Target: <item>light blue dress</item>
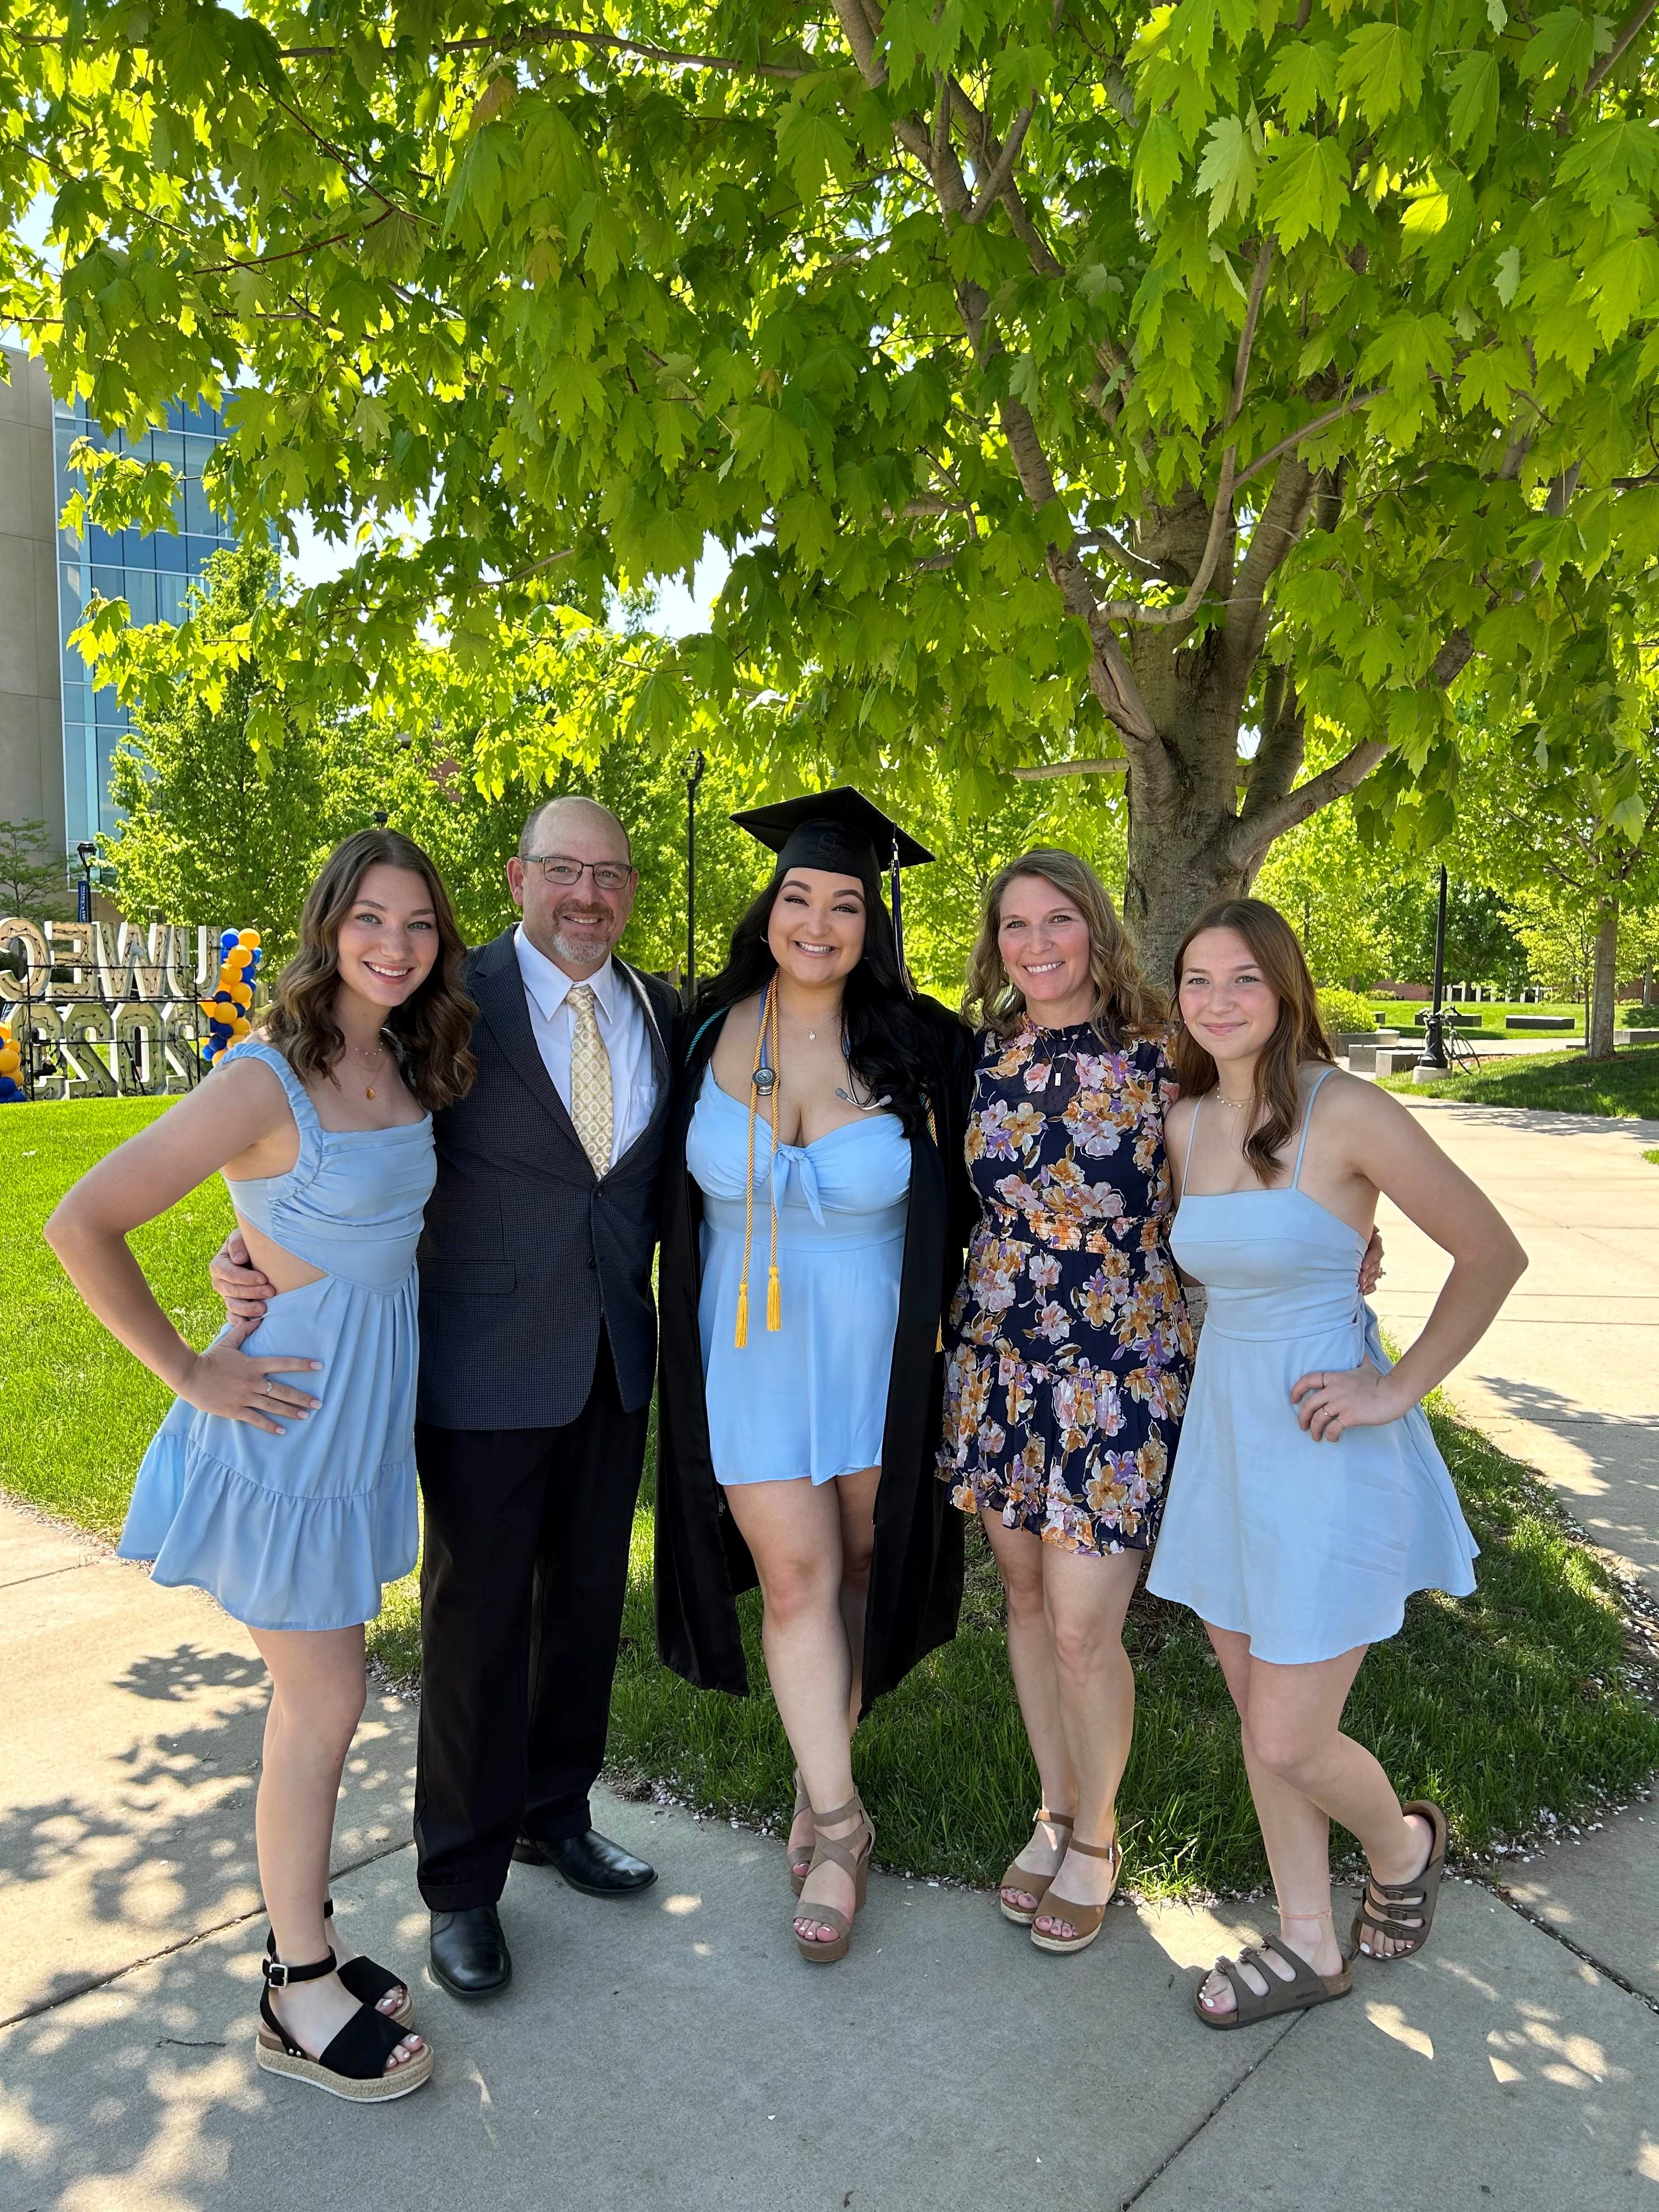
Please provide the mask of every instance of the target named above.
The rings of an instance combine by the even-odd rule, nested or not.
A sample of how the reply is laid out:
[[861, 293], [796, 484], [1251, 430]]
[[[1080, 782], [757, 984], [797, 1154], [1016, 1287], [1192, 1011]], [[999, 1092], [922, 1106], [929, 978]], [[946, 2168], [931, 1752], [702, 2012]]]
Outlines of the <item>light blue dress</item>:
[[1184, 1189], [1169, 1241], [1179, 1267], [1204, 1285], [1207, 1301], [1166, 1510], [1146, 1587], [1156, 1595], [1188, 1606], [1209, 1624], [1249, 1637], [1252, 1656], [1286, 1666], [1320, 1662], [1398, 1632], [1407, 1594], [1430, 1587], [1462, 1596], [1474, 1591], [1476, 1547], [1420, 1405], [1389, 1425], [1348, 1429], [1334, 1442], [1316, 1442], [1301, 1428], [1289, 1391], [1304, 1375], [1370, 1364], [1389, 1371], [1377, 1322], [1356, 1287], [1366, 1239], [1298, 1188], [1310, 1116], [1322, 1074], [1310, 1092], [1291, 1187], [1204, 1194]]
[[[897, 1119], [874, 1112], [803, 1146], [771, 1146], [769, 1125], [757, 1120], [748, 1342], [739, 1350], [733, 1342], [744, 1238], [749, 1109], [721, 1090], [708, 1069], [688, 1131], [687, 1166], [703, 1195], [699, 1322], [713, 1468], [722, 1486], [798, 1478], [820, 1483], [880, 1463], [908, 1212], [911, 1149]], [[781, 1329], [765, 1328], [770, 1222], [768, 1163], [777, 1201]]]
[[416, 1249], [435, 1170], [431, 1119], [382, 1131], [325, 1131], [306, 1091], [279, 1050], [250, 1040], [226, 1057], [260, 1059], [280, 1076], [299, 1129], [299, 1159], [286, 1175], [228, 1182], [238, 1216], [302, 1261], [325, 1271], [318, 1280], [270, 1299], [265, 1317], [241, 1349], [320, 1359], [322, 1371], [279, 1377], [322, 1400], [306, 1420], [284, 1422], [280, 1436], [176, 1401], [144, 1455], [118, 1547], [121, 1557], [153, 1560], [155, 1581], [205, 1588], [232, 1616], [254, 1627], [317, 1631], [359, 1625], [380, 1612], [381, 1586], [411, 1570], [418, 1550], [414, 1416], [418, 1352]]

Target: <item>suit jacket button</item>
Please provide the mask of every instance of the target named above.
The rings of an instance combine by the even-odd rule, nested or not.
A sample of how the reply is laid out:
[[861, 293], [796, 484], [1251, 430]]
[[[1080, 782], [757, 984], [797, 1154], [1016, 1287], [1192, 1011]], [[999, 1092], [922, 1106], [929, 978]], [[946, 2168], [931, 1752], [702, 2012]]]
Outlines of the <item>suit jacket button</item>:
[[596, 1269], [597, 1262], [595, 1257], [590, 1256], [586, 1263], [589, 1269], [592, 1270]]

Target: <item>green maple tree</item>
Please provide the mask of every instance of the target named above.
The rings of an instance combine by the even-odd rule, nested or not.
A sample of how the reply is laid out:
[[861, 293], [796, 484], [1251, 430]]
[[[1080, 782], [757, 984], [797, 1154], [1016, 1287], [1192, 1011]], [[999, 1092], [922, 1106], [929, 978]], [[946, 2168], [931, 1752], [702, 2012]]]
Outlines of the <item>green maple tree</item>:
[[[104, 422], [142, 426], [178, 393], [235, 392], [213, 484], [246, 527], [310, 514], [362, 547], [348, 576], [292, 610], [253, 742], [375, 678], [435, 619], [463, 656], [551, 599], [596, 616], [614, 587], [688, 569], [711, 534], [735, 556], [711, 632], [659, 656], [634, 708], [639, 732], [659, 744], [702, 715], [773, 709], [780, 781], [808, 757], [875, 781], [898, 803], [945, 776], [963, 814], [994, 815], [1013, 764], [1091, 758], [1127, 775], [1129, 919], [1156, 973], [1198, 902], [1248, 883], [1277, 836], [1348, 791], [1444, 830], [1459, 773], [1454, 691], [1479, 686], [1517, 714], [1561, 711], [1605, 661], [1606, 602], [1659, 548], [1659, 485], [1649, 417], [1659, 362], [1652, 0], [1619, 22], [1577, 4], [1528, 12], [1504, 0], [986, 0], [598, 5], [568, 15], [476, 0], [251, 0], [239, 11], [182, 0], [14, 0], [0, 33], [0, 202], [14, 222], [39, 191], [52, 195], [51, 265], [0, 245], [0, 304]], [[136, 462], [99, 473], [88, 511], [107, 519], [160, 495]], [[1613, 817], [1637, 793], [1597, 782]]]

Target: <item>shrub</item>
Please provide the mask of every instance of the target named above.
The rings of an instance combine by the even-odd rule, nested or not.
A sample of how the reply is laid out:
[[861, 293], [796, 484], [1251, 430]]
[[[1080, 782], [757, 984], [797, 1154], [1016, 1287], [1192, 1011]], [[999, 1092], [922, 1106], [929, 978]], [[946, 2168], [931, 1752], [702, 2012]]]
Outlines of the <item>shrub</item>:
[[1321, 988], [1317, 994], [1320, 1012], [1326, 1028], [1334, 1036], [1346, 1033], [1369, 1032], [1376, 1027], [1375, 1018], [1366, 1000], [1357, 993], [1340, 988]]

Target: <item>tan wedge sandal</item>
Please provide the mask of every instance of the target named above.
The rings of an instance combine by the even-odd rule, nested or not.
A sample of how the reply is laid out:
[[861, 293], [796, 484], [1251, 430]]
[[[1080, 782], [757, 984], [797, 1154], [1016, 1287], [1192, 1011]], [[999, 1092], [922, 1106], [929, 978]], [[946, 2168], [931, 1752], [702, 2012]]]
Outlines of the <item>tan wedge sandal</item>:
[[[1008, 1865], [999, 1886], [999, 1905], [1004, 1918], [1029, 1929], [1042, 1906], [1043, 1899], [1059, 1871], [1058, 1864], [1054, 1872], [1044, 1876], [1020, 1865], [1018, 1856]], [[1076, 1816], [1052, 1814], [1041, 1806], [1034, 1815], [1034, 1826], [1041, 1821], [1064, 1832], [1068, 1844]], [[1036, 1899], [1030, 1909], [1013, 1905], [1006, 1893], [1011, 1889]]]
[[[810, 1869], [812, 1845], [787, 1844], [790, 1885], [794, 1896], [799, 1897]], [[792, 1832], [802, 1813], [811, 1811], [810, 1802], [804, 1781], [798, 1767], [794, 1772], [795, 1796], [790, 1825]]]
[[1073, 1836], [1068, 1850], [1085, 1856], [1113, 1861], [1112, 1889], [1099, 1905], [1085, 1905], [1057, 1893], [1051, 1883], [1038, 1911], [1048, 1917], [1064, 1919], [1076, 1932], [1071, 1938], [1042, 1934], [1036, 1926], [1034, 1914], [1030, 1939], [1037, 1948], [1058, 1954], [1068, 1954], [1086, 1949], [1098, 1936], [1121, 1869], [1121, 1848], [1116, 1838], [1103, 1847], [1081, 1842]]
[[[849, 1946], [853, 1918], [865, 1905], [874, 1830], [857, 1796], [842, 1806], [824, 1812], [811, 1808], [817, 1832], [809, 1873], [824, 1861], [834, 1863], [850, 1877], [854, 1886], [854, 1915], [850, 1917], [836, 1907], [817, 1904], [797, 1911], [793, 1919], [806, 1917], [836, 1929], [836, 1936], [828, 1942], [804, 1938], [796, 1931], [795, 1939], [803, 1959], [811, 1964], [835, 1963], [846, 1957]], [[854, 1849], [855, 1837], [828, 1838], [823, 1829], [850, 1819], [856, 1814], [862, 1824], [863, 1836]]]

